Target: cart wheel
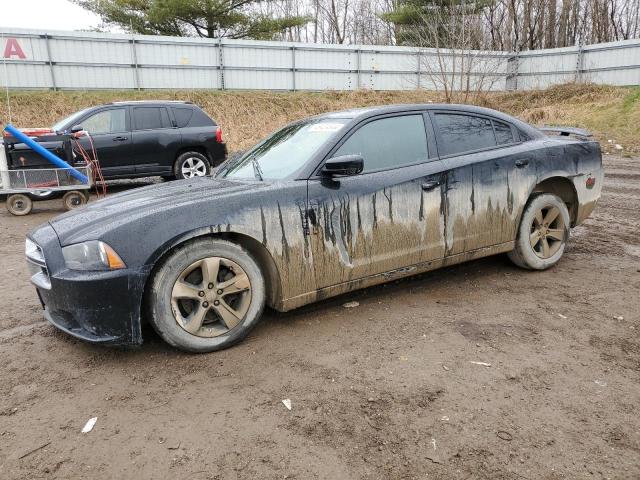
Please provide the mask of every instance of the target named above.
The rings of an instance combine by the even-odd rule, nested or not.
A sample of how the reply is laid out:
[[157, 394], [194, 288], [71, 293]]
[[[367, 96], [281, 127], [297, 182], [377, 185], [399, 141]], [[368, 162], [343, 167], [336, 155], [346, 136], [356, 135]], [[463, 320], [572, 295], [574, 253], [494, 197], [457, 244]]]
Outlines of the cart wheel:
[[63, 200], [63, 205], [66, 210], [71, 210], [79, 207], [87, 203], [87, 199], [85, 195], [79, 191], [68, 191], [63, 197], [62, 202]]
[[33, 206], [33, 202], [27, 195], [23, 194], [13, 194], [8, 197], [6, 203], [7, 208], [10, 213], [16, 216], [21, 216], [29, 214], [31, 211]]

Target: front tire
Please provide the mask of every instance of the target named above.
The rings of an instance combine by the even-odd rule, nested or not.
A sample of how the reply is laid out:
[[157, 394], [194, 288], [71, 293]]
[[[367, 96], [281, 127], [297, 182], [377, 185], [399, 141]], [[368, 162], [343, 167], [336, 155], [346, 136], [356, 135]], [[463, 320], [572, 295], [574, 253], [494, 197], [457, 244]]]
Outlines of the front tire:
[[265, 285], [262, 273], [257, 263], [248, 252], [238, 245], [224, 240], [203, 238], [185, 244], [179, 247], [163, 262], [153, 278], [147, 297], [147, 307], [150, 322], [158, 334], [170, 345], [189, 352], [209, 352], [227, 348], [242, 340], [260, 320], [265, 304]]
[[210, 175], [211, 169], [211, 164], [206, 156], [198, 152], [187, 152], [182, 154], [178, 157], [174, 166], [174, 174], [177, 179], [185, 179]]
[[534, 196], [523, 212], [514, 250], [507, 254], [513, 263], [520, 267], [535, 270], [545, 270], [556, 264], [563, 255], [570, 232], [570, 216], [566, 205], [561, 198], [552, 194], [542, 194]]

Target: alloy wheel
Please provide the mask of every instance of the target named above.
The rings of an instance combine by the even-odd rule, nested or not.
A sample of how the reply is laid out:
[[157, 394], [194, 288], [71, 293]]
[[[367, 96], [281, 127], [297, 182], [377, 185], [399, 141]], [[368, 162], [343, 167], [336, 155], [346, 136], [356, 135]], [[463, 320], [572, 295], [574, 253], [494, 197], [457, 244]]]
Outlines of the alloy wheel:
[[201, 337], [214, 337], [227, 333], [241, 323], [248, 310], [251, 303], [251, 283], [246, 273], [237, 263], [222, 257], [209, 257], [197, 261], [188, 266], [178, 277], [174, 284], [171, 295], [171, 306], [174, 317], [178, 325], [190, 334]]
[[207, 172], [207, 168], [205, 163], [202, 159], [195, 157], [188, 157], [183, 163], [181, 168], [182, 176], [185, 178], [189, 178], [205, 176]]
[[537, 211], [533, 219], [530, 230], [530, 243], [531, 247], [537, 256], [543, 259], [548, 259], [557, 253], [565, 241], [566, 237], [566, 228], [564, 220], [558, 208], [554, 206], [549, 206], [541, 208]]

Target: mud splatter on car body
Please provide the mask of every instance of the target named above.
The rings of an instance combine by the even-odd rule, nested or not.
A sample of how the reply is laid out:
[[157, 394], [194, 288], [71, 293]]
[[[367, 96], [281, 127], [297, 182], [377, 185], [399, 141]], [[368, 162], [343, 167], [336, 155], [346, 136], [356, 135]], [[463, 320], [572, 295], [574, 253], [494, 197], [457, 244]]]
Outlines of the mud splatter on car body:
[[[513, 249], [521, 214], [533, 192], [553, 192], [566, 202], [573, 227], [589, 216], [599, 198], [603, 179], [599, 143], [580, 139], [549, 137], [529, 125], [495, 111], [467, 106], [435, 105], [405, 105], [331, 113], [316, 118], [340, 118], [346, 122], [303, 168], [283, 180], [203, 178], [147, 187], [113, 196], [79, 211], [60, 216], [30, 233], [30, 237], [43, 250], [51, 288], [36, 285], [48, 319], [61, 329], [89, 341], [119, 344], [140, 344], [142, 340], [140, 324], [144, 315], [144, 294], [155, 269], [172, 249], [191, 239], [206, 236], [227, 238], [242, 244], [258, 261], [266, 279], [269, 305], [282, 312], [347, 291]], [[410, 114], [424, 116], [429, 159], [412, 165], [351, 176], [329, 177], [320, 173], [320, 167], [353, 132], [374, 119]], [[510, 124], [515, 136], [512, 144], [456, 155], [442, 156], [433, 118], [439, 112], [468, 113]], [[97, 239], [106, 242], [116, 250], [128, 267], [123, 271], [79, 272], [66, 268], [60, 247]]]

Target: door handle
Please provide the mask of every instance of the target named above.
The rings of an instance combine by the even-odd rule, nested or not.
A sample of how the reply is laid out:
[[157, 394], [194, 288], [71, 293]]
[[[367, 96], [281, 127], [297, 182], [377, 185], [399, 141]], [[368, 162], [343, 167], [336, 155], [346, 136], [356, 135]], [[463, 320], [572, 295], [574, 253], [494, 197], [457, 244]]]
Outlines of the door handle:
[[124, 141], [128, 140], [128, 137], [124, 136], [118, 136], [113, 138], [113, 141]]
[[529, 163], [529, 159], [519, 159], [515, 161], [515, 166], [518, 168], [522, 168], [528, 165]]
[[436, 188], [441, 185], [441, 181], [430, 181], [422, 183], [422, 190], [426, 191], [430, 191], [435, 189]]

